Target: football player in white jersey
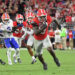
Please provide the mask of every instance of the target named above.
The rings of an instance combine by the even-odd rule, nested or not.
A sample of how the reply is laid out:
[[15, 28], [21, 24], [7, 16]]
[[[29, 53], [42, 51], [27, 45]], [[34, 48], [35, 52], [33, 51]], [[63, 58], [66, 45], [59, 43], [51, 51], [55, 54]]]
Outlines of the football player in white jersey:
[[13, 37], [12, 32], [13, 22], [10, 18], [10, 17], [7, 13], [3, 13], [2, 18], [1, 16], [2, 22], [0, 24], [0, 29], [3, 33], [5, 45], [7, 49], [7, 50], [8, 64], [11, 65], [12, 65], [11, 54], [11, 49], [14, 48], [15, 49], [17, 53], [16, 52], [18, 60], [20, 60], [19, 51], [19, 46]]

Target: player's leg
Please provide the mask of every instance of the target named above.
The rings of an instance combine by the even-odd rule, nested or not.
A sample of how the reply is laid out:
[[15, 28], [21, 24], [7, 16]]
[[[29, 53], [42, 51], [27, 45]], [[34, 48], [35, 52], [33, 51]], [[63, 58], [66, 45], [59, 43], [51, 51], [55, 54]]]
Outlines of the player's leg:
[[18, 40], [18, 44], [21, 49], [22, 40], [20, 37]]
[[46, 70], [47, 70], [47, 65], [44, 60], [42, 54], [40, 54], [39, 53], [38, 58], [43, 65], [43, 69]]
[[26, 47], [27, 47], [29, 53], [32, 58], [32, 63], [30, 64], [34, 64], [36, 61], [35, 56], [34, 58], [33, 52], [31, 46], [27, 45]]
[[7, 48], [7, 52], [8, 62], [9, 65], [12, 65], [11, 54], [11, 47], [9, 48]]
[[18, 44], [20, 48], [17, 47], [16, 52], [18, 62], [21, 63], [20, 55], [20, 51], [22, 40], [20, 37], [18, 40]]
[[3, 65], [7, 64], [3, 61], [1, 60], [3, 59], [0, 59], [0, 63]]
[[13, 59], [14, 63], [18, 63], [17, 62], [16, 50], [13, 51], [15, 51], [13, 55]]
[[44, 46], [49, 47], [47, 49], [49, 53], [50, 53], [54, 60], [57, 66], [61, 66], [60, 65], [59, 61], [55, 54], [51, 43], [48, 36], [47, 37], [44, 41]]
[[7, 51], [8, 63], [10, 65], [12, 65], [11, 56], [11, 45], [9, 37], [8, 39], [4, 39], [5, 45], [7, 49]]
[[[17, 61], [18, 60], [19, 63], [21, 63], [20, 54], [20, 48], [18, 48], [15, 50], [15, 52], [13, 56], [15, 64]], [[22, 39], [17, 37], [15, 37], [15, 40], [19, 46], [20, 47], [21, 47], [21, 45]], [[15, 59], [17, 58], [17, 60]]]
[[44, 71], [45, 70], [47, 70], [47, 65], [44, 60], [42, 55], [43, 51], [42, 52], [43, 43], [41, 41], [35, 40], [34, 42], [34, 46], [36, 53], [37, 56], [40, 62], [42, 63]]
[[54, 52], [52, 47], [48, 47], [47, 49], [53, 58], [57, 66], [60, 66], [60, 63]]
[[[16, 50], [14, 48], [15, 53], [14, 51], [13, 57], [14, 63], [18, 63], [17, 62]], [[17, 43], [19, 43], [18, 40], [17, 36], [16, 38], [15, 36], [14, 38]]]
[[33, 53], [31, 46], [33, 45], [34, 40], [32, 35], [30, 35], [27, 42], [27, 48], [29, 53], [32, 58], [32, 63], [33, 65], [36, 61], [36, 60]]
[[20, 49], [18, 48], [16, 48], [16, 52], [17, 60], [20, 64], [21, 63], [20, 54]]
[[12, 43], [12, 44], [15, 50], [15, 56], [16, 56], [19, 63], [21, 63], [20, 56], [20, 51], [18, 43], [16, 42], [14, 38], [13, 37], [11, 41]]

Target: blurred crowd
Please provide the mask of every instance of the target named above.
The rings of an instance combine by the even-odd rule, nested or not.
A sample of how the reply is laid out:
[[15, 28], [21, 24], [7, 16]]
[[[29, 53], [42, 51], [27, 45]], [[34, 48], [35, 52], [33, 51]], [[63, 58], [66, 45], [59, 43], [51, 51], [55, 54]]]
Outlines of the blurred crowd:
[[14, 17], [16, 14], [16, 13], [20, 13], [24, 15], [26, 15], [26, 13], [28, 13], [30, 11], [34, 12], [36, 14], [38, 9], [41, 8], [45, 9], [47, 13], [53, 17], [55, 17], [59, 19], [60, 18], [64, 18], [65, 17], [66, 22], [68, 22], [75, 21], [75, 0], [0, 0], [0, 14], [1, 16], [3, 12], [8, 12], [12, 17], [13, 15], [12, 19], [13, 18], [14, 21]]

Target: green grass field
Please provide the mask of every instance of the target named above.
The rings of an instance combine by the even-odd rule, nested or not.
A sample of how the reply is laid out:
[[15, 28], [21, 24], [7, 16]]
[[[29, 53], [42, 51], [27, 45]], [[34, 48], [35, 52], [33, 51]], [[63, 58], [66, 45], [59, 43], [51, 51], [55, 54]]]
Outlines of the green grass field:
[[[1, 65], [0, 63], [0, 75], [75, 75], [75, 50], [73, 50], [59, 51], [60, 50], [55, 51], [55, 52], [61, 63], [61, 67], [57, 67], [52, 58], [50, 54], [49, 56], [49, 54], [45, 49], [43, 55], [43, 56], [45, 60], [48, 65], [48, 70], [44, 71], [42, 65], [37, 58], [37, 62], [35, 64], [31, 64], [32, 59], [31, 59], [30, 55], [29, 55], [27, 50], [21, 50], [21, 58], [22, 62], [23, 63], [19, 64], [20, 63], [14, 64], [14, 61], [13, 64], [14, 65], [9, 66], [8, 64], [4, 65]], [[6, 49], [0, 49], [0, 57], [7, 63]], [[13, 50], [12, 54], [12, 56], [14, 52]], [[13, 61], [13, 57], [12, 60]]]

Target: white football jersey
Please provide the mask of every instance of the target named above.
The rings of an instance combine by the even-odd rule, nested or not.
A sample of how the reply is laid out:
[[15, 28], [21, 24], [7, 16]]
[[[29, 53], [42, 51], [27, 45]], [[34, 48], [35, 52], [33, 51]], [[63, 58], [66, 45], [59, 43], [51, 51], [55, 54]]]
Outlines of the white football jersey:
[[[11, 33], [13, 25], [13, 21], [10, 19], [8, 23], [6, 24], [2, 22], [0, 24], [0, 30], [2, 30], [3, 34], [3, 35], [5, 38], [9, 38], [13, 37], [13, 34], [6, 31], [10, 31]], [[4, 31], [4, 32], [3, 33], [3, 31]]]
[[55, 30], [55, 37], [60, 37], [61, 30]]

